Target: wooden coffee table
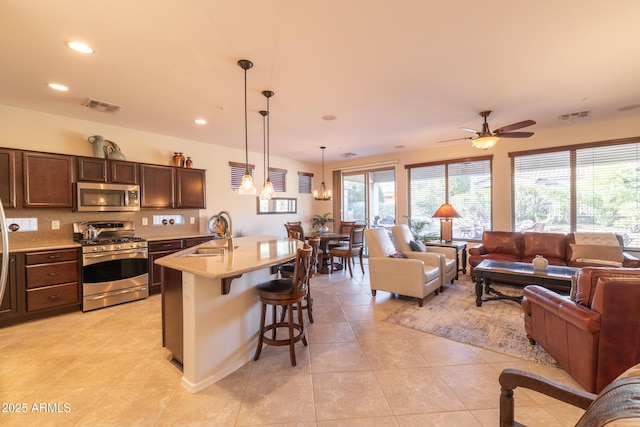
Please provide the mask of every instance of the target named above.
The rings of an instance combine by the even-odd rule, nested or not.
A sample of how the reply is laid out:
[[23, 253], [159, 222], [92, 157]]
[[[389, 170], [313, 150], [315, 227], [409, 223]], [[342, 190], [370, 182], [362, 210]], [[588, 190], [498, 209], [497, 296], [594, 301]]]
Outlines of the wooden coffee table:
[[[506, 282], [516, 286], [539, 285], [549, 289], [559, 290], [569, 292], [571, 288], [571, 281], [579, 269], [577, 268], [561, 266], [549, 266], [547, 270], [535, 270], [530, 263], [496, 261], [492, 260], [483, 260], [479, 265], [475, 267], [476, 281], [475, 285], [476, 291], [476, 305], [481, 306], [483, 301], [506, 299], [520, 303], [523, 296], [516, 296], [506, 295], [490, 287], [492, 281]], [[483, 299], [483, 284], [485, 295], [493, 294], [494, 296], [485, 296]]]

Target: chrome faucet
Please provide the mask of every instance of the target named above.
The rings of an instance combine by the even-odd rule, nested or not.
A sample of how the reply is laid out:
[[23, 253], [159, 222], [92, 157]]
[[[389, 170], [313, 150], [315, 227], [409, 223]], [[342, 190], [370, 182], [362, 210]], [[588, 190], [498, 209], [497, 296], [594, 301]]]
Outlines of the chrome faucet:
[[228, 226], [224, 238], [227, 238], [227, 243], [228, 251], [232, 252], [234, 249], [233, 235], [232, 226], [232, 221], [230, 213], [227, 211], [221, 211], [217, 214], [215, 224], [219, 225], [223, 214], [227, 216], [228, 222]]

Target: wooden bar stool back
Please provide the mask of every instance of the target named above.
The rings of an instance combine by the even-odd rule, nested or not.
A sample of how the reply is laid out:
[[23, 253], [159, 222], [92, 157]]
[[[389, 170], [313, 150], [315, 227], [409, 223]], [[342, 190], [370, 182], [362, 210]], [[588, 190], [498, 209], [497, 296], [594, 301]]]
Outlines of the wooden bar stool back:
[[[264, 344], [278, 346], [289, 345], [291, 365], [296, 366], [295, 350], [294, 343], [301, 341], [307, 346], [302, 313], [302, 301], [307, 294], [308, 288], [312, 250], [311, 245], [306, 244], [301, 248], [297, 250], [293, 277], [276, 279], [261, 283], [257, 287], [261, 304], [261, 319], [258, 343], [254, 360], [258, 360]], [[288, 310], [288, 321], [278, 321], [277, 312], [278, 305]], [[267, 305], [272, 305], [272, 323], [265, 326], [266, 320]], [[277, 338], [277, 328], [288, 329], [287, 338]], [[297, 309], [298, 319], [294, 323], [294, 305]], [[271, 331], [271, 337], [265, 336]]]

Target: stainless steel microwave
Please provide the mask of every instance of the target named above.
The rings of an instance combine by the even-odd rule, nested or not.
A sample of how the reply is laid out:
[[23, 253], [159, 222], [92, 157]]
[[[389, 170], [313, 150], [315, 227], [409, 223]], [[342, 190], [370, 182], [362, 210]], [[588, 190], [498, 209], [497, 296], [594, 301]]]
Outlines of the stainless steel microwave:
[[140, 189], [139, 185], [114, 184], [100, 183], [77, 182], [77, 211], [107, 211], [111, 212], [128, 211], [140, 211]]

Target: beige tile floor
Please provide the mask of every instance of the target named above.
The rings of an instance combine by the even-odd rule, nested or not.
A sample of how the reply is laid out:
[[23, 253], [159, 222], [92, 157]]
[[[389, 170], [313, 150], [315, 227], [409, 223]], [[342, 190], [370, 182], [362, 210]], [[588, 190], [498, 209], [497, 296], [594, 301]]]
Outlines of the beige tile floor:
[[[297, 346], [297, 367], [290, 367], [287, 347], [266, 347], [258, 362], [250, 362], [233, 374], [197, 394], [189, 394], [180, 385], [181, 373], [169, 360], [169, 354], [161, 345], [160, 296], [153, 296], [148, 299], [87, 313], [75, 313], [0, 329], [0, 426], [38, 425], [91, 426], [113, 425], [166, 426], [180, 425], [241, 426], [498, 426], [499, 376], [502, 369], [509, 367], [520, 368], [542, 374], [572, 386], [578, 385], [563, 371], [383, 322], [388, 315], [408, 302], [381, 291], [374, 300], [370, 295], [367, 276], [356, 270], [353, 278], [342, 272], [312, 278], [315, 323], [307, 328], [309, 347]], [[517, 420], [529, 426], [571, 426], [578, 420], [583, 411], [531, 391], [516, 390]]]

